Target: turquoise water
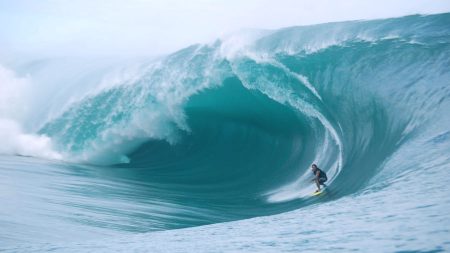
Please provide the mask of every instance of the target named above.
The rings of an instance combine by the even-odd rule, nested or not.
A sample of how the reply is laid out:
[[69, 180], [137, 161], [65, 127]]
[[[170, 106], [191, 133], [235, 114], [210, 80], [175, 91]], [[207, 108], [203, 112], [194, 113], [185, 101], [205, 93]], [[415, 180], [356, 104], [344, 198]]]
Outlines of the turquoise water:
[[[450, 250], [450, 200], [448, 196], [450, 160], [450, 13], [427, 16], [411, 16], [393, 19], [333, 23], [268, 31], [251, 31], [207, 44], [195, 45], [161, 58], [122, 62], [103, 60], [90, 61], [63, 59], [35, 61], [10, 65], [19, 76], [24, 75], [43, 88], [30, 105], [32, 111], [16, 121], [0, 121], [8, 131], [0, 160], [0, 249], [12, 251], [63, 251], [236, 252], [273, 252], [323, 249], [346, 252], [353, 250], [366, 252], [423, 251], [436, 252]], [[314, 187], [309, 167], [313, 162], [326, 172], [329, 179], [326, 193], [318, 197], [311, 197]]]

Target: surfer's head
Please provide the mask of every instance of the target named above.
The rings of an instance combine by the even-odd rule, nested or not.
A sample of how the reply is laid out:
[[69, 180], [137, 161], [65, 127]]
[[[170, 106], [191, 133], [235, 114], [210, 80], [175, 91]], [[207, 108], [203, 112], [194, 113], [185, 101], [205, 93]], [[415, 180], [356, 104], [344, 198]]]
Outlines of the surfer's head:
[[313, 172], [314, 171], [318, 168], [316, 164], [312, 164], [311, 169], [312, 167]]

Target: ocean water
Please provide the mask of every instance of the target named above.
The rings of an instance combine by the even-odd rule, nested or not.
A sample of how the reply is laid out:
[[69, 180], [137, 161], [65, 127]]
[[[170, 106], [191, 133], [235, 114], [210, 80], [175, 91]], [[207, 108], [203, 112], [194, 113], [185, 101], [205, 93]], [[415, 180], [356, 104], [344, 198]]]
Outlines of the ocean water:
[[[157, 59], [37, 59], [4, 63], [0, 68], [0, 249], [9, 252], [281, 252], [316, 251], [349, 252], [438, 252], [450, 250], [450, 13], [424, 16], [417, 15], [390, 19], [332, 23], [275, 30], [245, 31], [205, 44], [194, 45]], [[318, 197], [311, 196], [314, 189], [310, 167], [313, 162], [328, 174], [327, 190]]]

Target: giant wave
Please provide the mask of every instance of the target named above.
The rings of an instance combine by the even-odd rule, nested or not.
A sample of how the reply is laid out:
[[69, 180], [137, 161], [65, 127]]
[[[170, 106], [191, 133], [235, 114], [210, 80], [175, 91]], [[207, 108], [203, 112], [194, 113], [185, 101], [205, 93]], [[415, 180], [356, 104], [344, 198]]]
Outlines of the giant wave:
[[[64, 167], [80, 166], [91, 171], [78, 180], [119, 180], [120, 186], [98, 187], [93, 183], [85, 189], [72, 189], [67, 195], [82, 194], [83, 214], [97, 209], [95, 203], [105, 193], [125, 199], [127, 203], [136, 201], [143, 212], [127, 213], [127, 205], [111, 204], [111, 210], [83, 219], [83, 223], [101, 220], [105, 223], [95, 225], [107, 229], [142, 232], [163, 229], [187, 227], [287, 212], [321, 201], [335, 200], [393, 179], [385, 174], [398, 175], [412, 173], [416, 169], [401, 165], [416, 152], [409, 151], [423, 138], [446, 143], [444, 149], [448, 149], [448, 116], [444, 112], [449, 109], [450, 14], [428, 16], [411, 16], [393, 19], [334, 23], [269, 31], [248, 31], [245, 35], [237, 34], [207, 44], [195, 45], [159, 59], [136, 63], [132, 71], [126, 68], [120, 70], [130, 73], [112, 81], [105, 74], [113, 68], [79, 76], [70, 81], [74, 87], [84, 82], [93, 83], [74, 96], [72, 92], [61, 93], [52, 100], [53, 104], [39, 110], [40, 117], [29, 117], [33, 138], [51, 138], [51, 144], [45, 143], [48, 152], [22, 154], [60, 159]], [[329, 194], [322, 198], [311, 199], [313, 188], [309, 166], [316, 162], [329, 176]], [[32, 64], [21, 65], [21, 69], [36, 75], [46, 69], [56, 69], [58, 64], [44, 62], [42, 68]], [[391, 162], [398, 165], [394, 170], [387, 167]], [[77, 218], [60, 222], [77, 223]], [[448, 168], [448, 161], [441, 165]], [[21, 153], [16, 147], [14, 153]]]

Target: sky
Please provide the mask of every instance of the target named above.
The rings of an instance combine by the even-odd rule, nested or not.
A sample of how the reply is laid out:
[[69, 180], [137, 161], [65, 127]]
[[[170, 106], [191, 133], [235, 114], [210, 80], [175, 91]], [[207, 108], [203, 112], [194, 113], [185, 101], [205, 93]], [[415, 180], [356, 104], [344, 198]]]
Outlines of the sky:
[[159, 55], [166, 54], [196, 43], [205, 43], [243, 29], [272, 29], [337, 21], [384, 18], [403, 16], [413, 14], [428, 14], [450, 12], [450, 0], [378, 0], [374, 1], [360, 0], [227, 0], [129, 0], [125, 1], [113, 0], [80, 0], [76, 1], [64, 0], [0, 0], [0, 56], [10, 55], [39, 55], [43, 56], [66, 55]]

